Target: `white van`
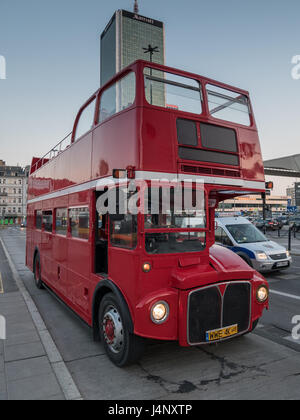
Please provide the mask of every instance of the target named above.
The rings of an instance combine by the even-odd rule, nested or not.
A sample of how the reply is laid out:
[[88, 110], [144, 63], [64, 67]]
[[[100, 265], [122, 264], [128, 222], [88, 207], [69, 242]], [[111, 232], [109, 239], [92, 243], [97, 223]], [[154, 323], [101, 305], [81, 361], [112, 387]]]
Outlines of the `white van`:
[[226, 247], [230, 249], [242, 258], [252, 267], [258, 271], [263, 272], [269, 272], [275, 270], [287, 269], [290, 265], [292, 261], [290, 254], [284, 247], [270, 240], [251, 223], [250, 221], [243, 217], [217, 217], [215, 235], [216, 243]]

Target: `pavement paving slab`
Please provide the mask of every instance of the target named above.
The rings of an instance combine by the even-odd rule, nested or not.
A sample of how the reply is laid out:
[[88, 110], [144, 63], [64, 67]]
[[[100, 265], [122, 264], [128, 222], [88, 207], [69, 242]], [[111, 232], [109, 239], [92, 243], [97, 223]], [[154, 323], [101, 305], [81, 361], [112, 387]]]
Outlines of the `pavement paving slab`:
[[0, 293], [0, 314], [6, 318], [6, 340], [0, 340], [0, 401], [9, 400], [29, 400], [48, 399], [55, 397], [58, 399], [64, 399], [64, 395], [46, 355], [45, 349], [42, 343], [26, 304], [15, 282], [7, 261], [3, 256], [3, 250], [0, 244], [0, 270], [4, 279], [3, 285], [4, 293]]

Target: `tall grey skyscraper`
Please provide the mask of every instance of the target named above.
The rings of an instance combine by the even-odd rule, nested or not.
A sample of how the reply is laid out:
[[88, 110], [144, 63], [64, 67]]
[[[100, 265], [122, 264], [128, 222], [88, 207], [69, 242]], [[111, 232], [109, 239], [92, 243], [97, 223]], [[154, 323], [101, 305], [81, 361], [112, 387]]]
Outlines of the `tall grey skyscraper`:
[[165, 64], [165, 34], [164, 23], [156, 20], [123, 10], [118, 10], [113, 16], [103, 32], [101, 36], [101, 86], [122, 69], [138, 59], [150, 60], [150, 56], [145, 51], [150, 45], [157, 48], [157, 52], [154, 53], [152, 59], [154, 63]]

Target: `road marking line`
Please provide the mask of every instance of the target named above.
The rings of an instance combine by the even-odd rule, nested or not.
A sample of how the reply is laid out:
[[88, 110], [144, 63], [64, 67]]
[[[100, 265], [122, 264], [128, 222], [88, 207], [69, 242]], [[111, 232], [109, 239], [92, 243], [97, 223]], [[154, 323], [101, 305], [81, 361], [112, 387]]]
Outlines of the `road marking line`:
[[271, 293], [282, 296], [287, 297], [293, 299], [300, 300], [300, 296], [298, 296], [294, 295], [281, 292], [276, 291], [274, 290], [270, 290]]
[[4, 291], [2, 278], [1, 271], [0, 273], [0, 294], [4, 294]]
[[278, 274], [277, 278], [279, 278], [281, 280], [298, 280], [298, 278], [299, 278], [297, 274], [283, 274], [279, 276]]

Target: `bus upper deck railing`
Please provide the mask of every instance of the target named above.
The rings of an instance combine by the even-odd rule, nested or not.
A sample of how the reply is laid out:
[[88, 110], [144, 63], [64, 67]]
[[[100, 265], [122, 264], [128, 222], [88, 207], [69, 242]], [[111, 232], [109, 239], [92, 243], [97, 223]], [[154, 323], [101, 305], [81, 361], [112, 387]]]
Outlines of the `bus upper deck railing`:
[[59, 155], [62, 152], [72, 145], [70, 140], [68, 140], [71, 136], [73, 132], [72, 130], [67, 136], [66, 136], [56, 145], [47, 153], [41, 158], [34, 163], [31, 168], [31, 174], [32, 174], [42, 167], [43, 165]]

